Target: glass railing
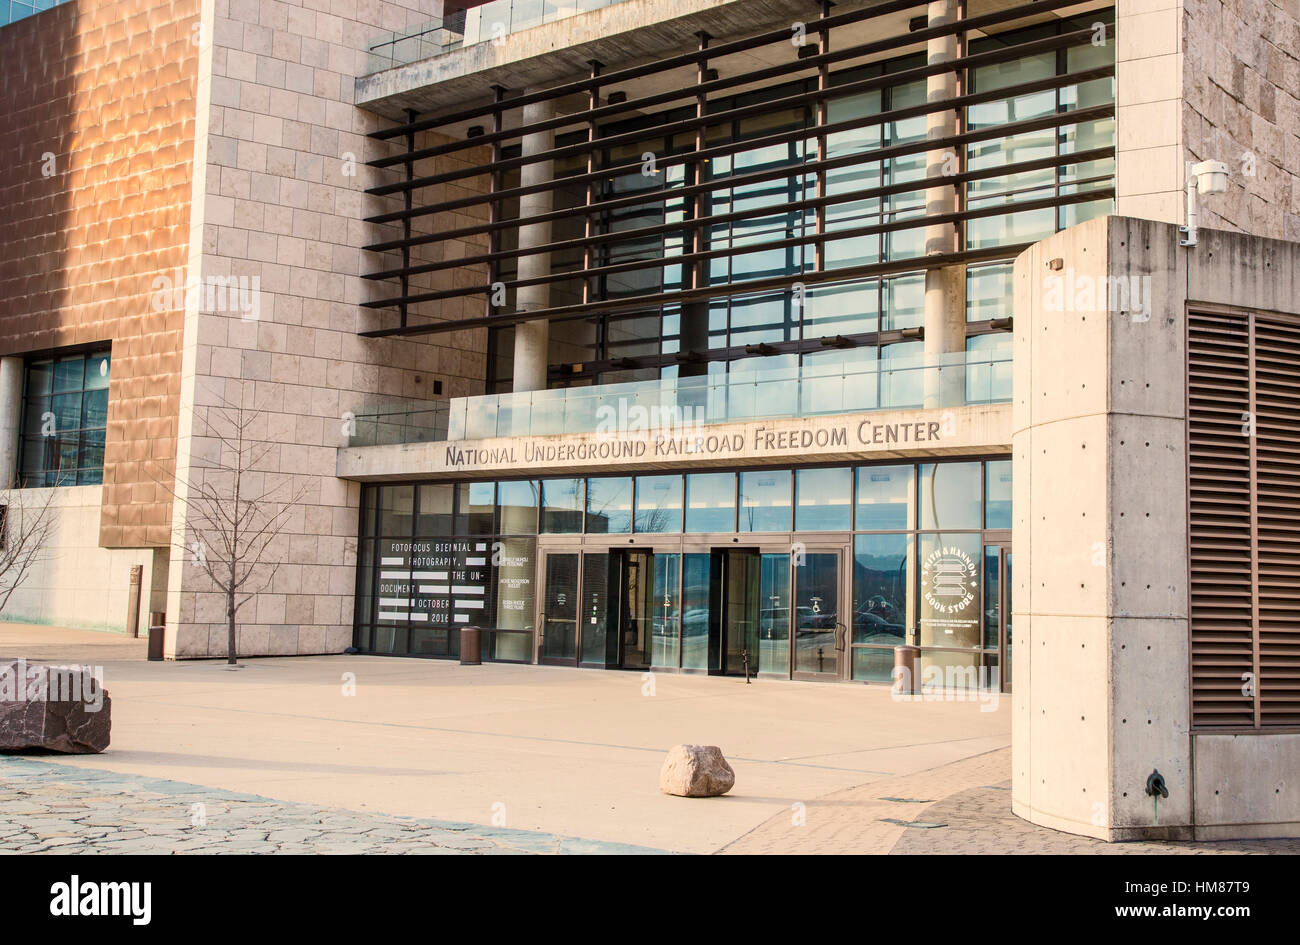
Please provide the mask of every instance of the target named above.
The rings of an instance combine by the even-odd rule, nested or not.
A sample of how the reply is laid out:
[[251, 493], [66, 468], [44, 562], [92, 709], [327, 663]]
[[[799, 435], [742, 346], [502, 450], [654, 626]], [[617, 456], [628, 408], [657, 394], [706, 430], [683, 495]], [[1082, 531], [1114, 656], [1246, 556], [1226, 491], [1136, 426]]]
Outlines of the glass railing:
[[370, 44], [367, 71], [373, 73], [445, 53], [460, 48], [490, 41], [500, 42], [505, 36], [545, 24], [620, 3], [625, 0], [495, 0], [403, 31], [384, 33]]
[[1011, 359], [1003, 354], [957, 353], [927, 364], [921, 356], [835, 366], [756, 370], [712, 376], [670, 378], [618, 384], [533, 391], [390, 405], [360, 410], [351, 419], [350, 447], [572, 433], [634, 433], [647, 430], [677, 430], [692, 425], [872, 411], [957, 406], [1011, 401]]

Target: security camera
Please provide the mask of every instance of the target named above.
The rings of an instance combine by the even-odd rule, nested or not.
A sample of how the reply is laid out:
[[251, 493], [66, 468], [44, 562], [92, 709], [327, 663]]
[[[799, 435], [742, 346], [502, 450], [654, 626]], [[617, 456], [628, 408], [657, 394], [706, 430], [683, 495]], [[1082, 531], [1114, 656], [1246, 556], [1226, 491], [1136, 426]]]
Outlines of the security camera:
[[1226, 192], [1228, 187], [1228, 165], [1224, 162], [1212, 160], [1206, 160], [1191, 166], [1190, 175], [1195, 178], [1199, 195], [1221, 194]]
[[1226, 193], [1228, 186], [1228, 164], [1214, 160], [1206, 160], [1195, 164], [1188, 163], [1186, 183], [1186, 224], [1180, 227], [1180, 232], [1184, 235], [1179, 244], [1185, 247], [1195, 247], [1198, 242], [1196, 195], [1214, 195]]

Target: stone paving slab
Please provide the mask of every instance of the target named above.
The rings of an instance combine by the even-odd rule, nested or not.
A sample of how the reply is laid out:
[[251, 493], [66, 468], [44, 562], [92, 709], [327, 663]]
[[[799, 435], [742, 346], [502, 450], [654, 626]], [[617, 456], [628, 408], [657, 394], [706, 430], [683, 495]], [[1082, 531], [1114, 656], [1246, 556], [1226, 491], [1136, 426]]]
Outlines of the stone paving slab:
[[1108, 842], [1061, 832], [1035, 825], [1015, 816], [1010, 809], [1010, 780], [959, 791], [926, 808], [921, 815], [926, 822], [943, 822], [944, 827], [931, 829], [913, 828], [905, 830], [890, 852], [897, 854], [1040, 854], [1127, 855], [1300, 854], [1300, 838], [1251, 840], [1175, 842], [1155, 841]]
[[0, 853], [255, 854], [347, 854], [370, 853], [451, 855], [548, 854], [655, 854], [668, 852], [652, 848], [513, 829], [367, 813], [276, 800], [175, 781], [46, 762], [13, 755], [0, 755]]
[[1112, 843], [1040, 827], [1015, 816], [1010, 809], [1010, 749], [1001, 749], [901, 777], [878, 780], [808, 801], [801, 820], [787, 813], [775, 816], [722, 849], [721, 853], [952, 854], [1090, 854], [1094, 855], [1300, 853], [1300, 839], [1175, 842], [1134, 842]]
[[792, 810], [773, 817], [721, 849], [720, 853], [870, 854], [888, 853], [908, 829], [904, 824], [917, 820], [930, 804], [954, 792], [1004, 777], [1009, 767], [1009, 748], [985, 753], [936, 768], [905, 775], [876, 780], [808, 801], [802, 810]]

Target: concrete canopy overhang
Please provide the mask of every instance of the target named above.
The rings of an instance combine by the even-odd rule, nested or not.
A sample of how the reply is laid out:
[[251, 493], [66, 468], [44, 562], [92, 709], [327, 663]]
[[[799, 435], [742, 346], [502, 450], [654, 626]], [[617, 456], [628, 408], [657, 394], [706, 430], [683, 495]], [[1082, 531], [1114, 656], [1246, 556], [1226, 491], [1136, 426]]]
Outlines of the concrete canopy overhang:
[[[494, 84], [513, 89], [544, 87], [585, 75], [593, 58], [614, 69], [688, 52], [696, 47], [700, 30], [727, 39], [818, 17], [818, 6], [811, 0], [630, 0], [513, 34], [503, 43], [483, 42], [356, 79], [356, 105], [396, 120], [405, 120], [405, 110], [434, 114], [490, 98]], [[836, 12], [867, 5], [859, 0], [839, 4]]]
[[930, 457], [1002, 454], [1011, 452], [1011, 404], [988, 404], [945, 408], [875, 411], [804, 418], [778, 418], [729, 423], [692, 425], [615, 434], [580, 433], [340, 448], [336, 471], [339, 478], [365, 482], [486, 479], [503, 477], [584, 475], [845, 462], [880, 462]]
[[[493, 85], [513, 90], [548, 87], [587, 76], [593, 58], [611, 71], [677, 56], [695, 50], [701, 30], [722, 43], [818, 20], [821, 11], [816, 0], [627, 0], [610, 6], [510, 34], [504, 43], [481, 42], [355, 79], [355, 105], [397, 121], [405, 121], [409, 110], [428, 117], [491, 102]], [[861, 21], [838, 32], [837, 46], [908, 35], [911, 19], [926, 12], [926, 4], [919, 0], [915, 7]], [[714, 62], [726, 74], [788, 61], [793, 52], [787, 44], [759, 48]], [[1109, 6], [1111, 0], [1082, 0], [1078, 5], [1034, 15], [972, 35], [986, 35]], [[693, 83], [692, 69], [674, 71], [639, 83], [640, 94], [664, 90], [676, 82]], [[974, 16], [1026, 4], [1024, 0], [970, 0], [969, 15]], [[836, 0], [831, 16], [879, 4], [883, 0]], [[889, 50], [862, 61], [924, 51], [927, 44], [921, 42]], [[445, 133], [460, 135], [464, 127], [445, 127]]]

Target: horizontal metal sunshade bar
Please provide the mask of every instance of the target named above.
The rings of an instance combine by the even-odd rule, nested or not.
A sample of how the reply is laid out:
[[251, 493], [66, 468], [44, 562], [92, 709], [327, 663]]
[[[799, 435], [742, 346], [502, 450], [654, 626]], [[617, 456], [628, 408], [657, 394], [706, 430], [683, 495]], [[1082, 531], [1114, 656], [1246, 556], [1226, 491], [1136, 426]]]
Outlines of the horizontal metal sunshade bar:
[[[794, 283], [810, 285], [958, 264], [1013, 258], [1025, 245], [994, 247], [830, 269], [821, 266], [826, 244], [949, 223], [964, 235], [966, 221], [1113, 198], [1109, 176], [1068, 182], [1070, 194], [1049, 183], [1025, 190], [1052, 191], [1053, 196], [994, 203], [984, 194], [975, 209], [965, 206], [966, 183], [1106, 160], [1114, 155], [1113, 145], [973, 170], [965, 166], [968, 145], [1112, 118], [1115, 107], [1110, 103], [830, 157], [826, 156], [828, 136], [942, 112], [964, 113], [965, 108], [1114, 77], [1110, 64], [831, 123], [826, 120], [828, 101], [954, 72], [960, 85], [969, 70], [1093, 43], [1095, 29], [1075, 30], [966, 56], [965, 32], [1079, 4], [1047, 0], [829, 53], [833, 27], [924, 5], [898, 3], [808, 22], [808, 36], [819, 36], [816, 56], [802, 58], [791, 48], [792, 61], [724, 79], [708, 79], [706, 63], [729, 53], [790, 40], [788, 29], [711, 48], [702, 36], [700, 50], [668, 60], [601, 75], [595, 63], [588, 79], [509, 99], [499, 90], [495, 104], [412, 122], [372, 135], [383, 140], [406, 136], [407, 151], [371, 162], [378, 167], [405, 165], [406, 179], [370, 189], [371, 195], [402, 195], [406, 207], [367, 218], [372, 224], [400, 223], [403, 236], [369, 244], [368, 251], [401, 251], [401, 263], [367, 274], [370, 280], [401, 279], [400, 294], [363, 303], [366, 308], [398, 308], [401, 324], [360, 333], [368, 337], [437, 333], [541, 319], [561, 320], [788, 289]], [[951, 61], [890, 72], [839, 85], [828, 84], [828, 64], [953, 34], [960, 38], [962, 55]], [[960, 152], [958, 172], [827, 194], [827, 175], [834, 171], [951, 149]], [[959, 211], [941, 215], [904, 217], [882, 206], [868, 225], [833, 229], [827, 226], [827, 208], [936, 189], [957, 187]], [[598, 191], [608, 182], [642, 173], [640, 160], [601, 168], [595, 157], [607, 149], [663, 139], [664, 153], [656, 152], [656, 171], [684, 165], [681, 184], [601, 200]], [[814, 269], [777, 278], [753, 278], [706, 285], [700, 275], [711, 261], [769, 250], [794, 251], [803, 248], [815, 259]], [[703, 107], [709, 92], [817, 68], [817, 88], [765, 102], [709, 113]], [[818, 196], [709, 215], [708, 195], [785, 179], [799, 179]], [[814, 123], [759, 137], [704, 147], [706, 128], [797, 107], [809, 110]], [[710, 162], [762, 148], [816, 142], [816, 159], [701, 180]], [[698, 84], [612, 105], [598, 106], [597, 92], [630, 79], [693, 64], [698, 66]], [[684, 289], [600, 300], [599, 282], [607, 277], [679, 265], [690, 270]], [[493, 290], [568, 283], [581, 288], [583, 302], [519, 312], [491, 305]], [[596, 125], [614, 115], [685, 98], [696, 100], [695, 115], [600, 138]], [[509, 108], [586, 91], [590, 109], [503, 131], [501, 114]], [[586, 140], [503, 161], [500, 142], [537, 132], [586, 125]], [[584, 236], [555, 239], [523, 248], [500, 248], [500, 235], [508, 228], [582, 218]], [[525, 196], [586, 186], [586, 201], [522, 219], [501, 219], [502, 205]], [[408, 324], [408, 307], [476, 295], [484, 297], [484, 317]], [[497, 274], [501, 263], [537, 255], [579, 251], [584, 255], [580, 270], [559, 264], [547, 275], [506, 281]], [[581, 158], [586, 154], [586, 171], [535, 184], [502, 188], [502, 173], [539, 162]], [[710, 246], [709, 229], [750, 219], [787, 219], [773, 240]], [[415, 132], [487, 114], [494, 118], [491, 134], [415, 149]], [[492, 160], [486, 164], [415, 177], [415, 162], [491, 144]], [[598, 255], [620, 245], [676, 234], [687, 251], [598, 263]], [[439, 232], [413, 233], [414, 219], [488, 206], [488, 219]], [[597, 232], [593, 222], [619, 209], [684, 217], [621, 231]], [[482, 266], [484, 281], [413, 292], [411, 277]], [[417, 191], [487, 177], [486, 191], [418, 205], [412, 198]], [[412, 263], [412, 249], [484, 235], [488, 252], [455, 255], [446, 252]], [[671, 151], [672, 137], [692, 134], [697, 147]]]

